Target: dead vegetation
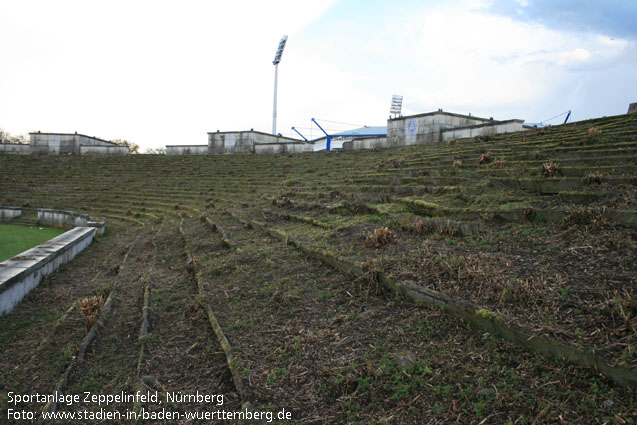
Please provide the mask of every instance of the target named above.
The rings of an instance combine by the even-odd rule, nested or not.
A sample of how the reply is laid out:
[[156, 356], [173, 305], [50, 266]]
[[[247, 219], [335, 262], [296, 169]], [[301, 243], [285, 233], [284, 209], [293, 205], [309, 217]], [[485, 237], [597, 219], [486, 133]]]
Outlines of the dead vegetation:
[[104, 299], [100, 296], [96, 295], [94, 296], [85, 298], [79, 301], [80, 310], [84, 318], [87, 330], [91, 328], [99, 316], [104, 302]]
[[492, 153], [489, 151], [487, 151], [487, 152], [480, 155], [478, 162], [481, 165], [490, 163], [492, 160]]
[[594, 143], [601, 141], [603, 133], [602, 130], [595, 127], [592, 127], [588, 130], [585, 141], [589, 144]]
[[548, 178], [557, 177], [562, 175], [562, 172], [561, 167], [559, 163], [549, 162], [544, 164], [543, 164], [540, 170], [540, 172], [544, 177]]
[[394, 168], [402, 168], [406, 167], [407, 164], [405, 159], [403, 158], [397, 158], [392, 160], [391, 159], [390, 166]]
[[433, 233], [434, 229], [434, 227], [430, 221], [425, 221], [421, 219], [418, 219], [414, 225], [414, 232], [417, 234], [422, 235], [426, 234]]
[[605, 178], [605, 174], [599, 171], [595, 171], [595, 172], [590, 173], [586, 176], [584, 180], [586, 184], [601, 184], [604, 182]]
[[396, 242], [396, 234], [386, 227], [382, 227], [380, 228], [376, 228], [373, 233], [368, 234], [365, 241], [365, 245], [370, 248], [381, 248], [389, 244]]
[[583, 227], [592, 226], [596, 228], [606, 227], [611, 225], [610, 221], [604, 216], [605, 208], [603, 207], [578, 207], [571, 210], [562, 220], [562, 226], [566, 228], [576, 226]]
[[291, 204], [290, 198], [286, 196], [280, 195], [282, 196], [277, 197], [272, 200], [272, 205], [282, 208], [287, 206]]
[[496, 169], [504, 168], [504, 162], [500, 160], [495, 160], [490, 166], [491, 168]]

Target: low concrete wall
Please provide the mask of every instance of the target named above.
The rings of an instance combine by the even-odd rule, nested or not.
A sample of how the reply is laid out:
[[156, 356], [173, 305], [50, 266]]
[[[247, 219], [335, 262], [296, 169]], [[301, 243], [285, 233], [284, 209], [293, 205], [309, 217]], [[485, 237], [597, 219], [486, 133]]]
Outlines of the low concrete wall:
[[208, 145], [166, 145], [166, 155], [187, 155], [196, 154], [200, 155], [208, 153]]
[[22, 211], [20, 207], [2, 206], [0, 206], [0, 222], [9, 219], [11, 219], [19, 217], [22, 215]]
[[313, 145], [309, 143], [305, 142], [289, 143], [254, 143], [254, 154], [264, 154], [287, 153], [292, 153], [313, 152]]
[[129, 148], [124, 146], [118, 146], [86, 145], [80, 145], [80, 154], [83, 155], [129, 155]]
[[442, 140], [445, 141], [456, 139], [467, 138], [479, 136], [507, 133], [525, 130], [527, 129], [524, 125], [524, 120], [515, 120], [500, 121], [493, 123], [488, 123], [452, 129], [442, 131]]
[[30, 145], [26, 144], [18, 144], [4, 143], [0, 143], [0, 154], [30, 154], [32, 151]]
[[44, 276], [54, 271], [62, 264], [68, 262], [92, 242], [97, 229], [90, 227], [77, 227], [56, 237], [45, 243], [28, 250], [13, 258], [0, 263], [0, 316], [10, 312], [32, 289], [36, 287]]
[[364, 149], [385, 148], [390, 147], [389, 142], [387, 137], [362, 137], [353, 139], [351, 141], [347, 141], [343, 143], [343, 150], [357, 150]]
[[304, 143], [303, 141], [296, 139], [259, 132], [251, 130], [251, 131], [220, 132], [212, 133], [208, 133], [208, 153], [213, 154], [244, 153], [255, 153], [255, 144], [285, 144], [289, 143], [300, 144]]
[[38, 209], [38, 224], [50, 226], [63, 226], [65, 225], [79, 227], [91, 227], [96, 228], [97, 233], [101, 235], [105, 232], [105, 222], [96, 221], [92, 221], [88, 215], [78, 213], [71, 211], [48, 209]]

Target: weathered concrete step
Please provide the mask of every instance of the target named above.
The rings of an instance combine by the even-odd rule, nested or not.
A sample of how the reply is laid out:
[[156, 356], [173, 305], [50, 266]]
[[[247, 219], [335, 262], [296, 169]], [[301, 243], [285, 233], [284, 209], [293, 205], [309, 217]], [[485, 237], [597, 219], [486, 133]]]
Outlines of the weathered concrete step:
[[[523, 208], [497, 209], [455, 208], [446, 207], [433, 203], [417, 199], [403, 198], [398, 198], [394, 201], [406, 205], [415, 213], [429, 217], [456, 217], [471, 221], [475, 220], [496, 219], [515, 222], [552, 221], [557, 221], [561, 220], [572, 212], [573, 208], [538, 208], [531, 205]], [[614, 224], [625, 227], [633, 228], [637, 227], [637, 211], [633, 210], [625, 210], [606, 208], [600, 208], [597, 212]]]
[[[552, 358], [575, 363], [600, 372], [617, 383], [629, 387], [637, 387], [637, 370], [611, 363], [592, 349], [580, 347], [537, 334], [530, 328], [516, 324], [510, 317], [480, 307], [472, 302], [450, 296], [444, 293], [427, 288], [410, 281], [400, 281], [390, 274], [380, 270], [372, 270], [373, 276], [389, 291], [405, 296], [417, 303], [439, 308], [470, 323], [476, 327], [510, 341], [530, 351]], [[299, 240], [296, 236], [284, 231], [272, 228], [265, 223], [254, 220], [246, 220], [251, 224], [297, 248], [308, 255], [347, 273], [352, 273], [368, 279], [370, 265], [357, 262]]]
[[[587, 186], [590, 184], [586, 179], [576, 178], [567, 178], [523, 179], [497, 178], [495, 177], [489, 179], [491, 185], [495, 186], [499, 185], [508, 187], [514, 189], [524, 190], [541, 194], [557, 194], [561, 192], [567, 192], [576, 190]], [[637, 185], [637, 177], [604, 177], [604, 183], [615, 186], [624, 185], [628, 185], [632, 186]]]
[[[209, 394], [220, 394], [225, 408], [241, 410], [241, 400], [232, 383], [221, 345], [207, 322], [206, 312], [198, 305], [200, 301], [195, 275], [194, 264], [187, 261], [183, 245], [174, 243], [182, 238], [176, 221], [164, 221], [160, 232], [155, 240], [156, 252], [152, 269], [148, 275], [145, 295], [144, 320], [140, 334], [141, 348], [138, 366], [138, 376], [141, 388], [151, 391], [192, 394], [197, 392]], [[178, 412], [206, 410], [207, 403], [187, 401], [183, 403], [172, 403], [171, 408]], [[162, 405], [150, 403], [139, 403], [148, 411], [161, 411]]]

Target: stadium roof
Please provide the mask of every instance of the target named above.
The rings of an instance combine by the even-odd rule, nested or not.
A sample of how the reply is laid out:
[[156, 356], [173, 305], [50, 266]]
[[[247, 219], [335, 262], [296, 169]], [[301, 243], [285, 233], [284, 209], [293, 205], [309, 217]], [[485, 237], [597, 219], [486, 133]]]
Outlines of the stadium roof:
[[331, 137], [360, 137], [383, 136], [387, 135], [387, 126], [365, 126], [360, 128], [352, 130], [343, 131], [338, 133], [330, 134]]

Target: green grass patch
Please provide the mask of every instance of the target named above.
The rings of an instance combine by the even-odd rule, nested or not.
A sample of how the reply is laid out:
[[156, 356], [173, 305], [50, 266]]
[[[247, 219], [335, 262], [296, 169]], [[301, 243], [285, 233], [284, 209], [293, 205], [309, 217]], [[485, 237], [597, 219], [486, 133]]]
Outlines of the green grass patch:
[[15, 225], [0, 225], [0, 261], [4, 261], [46, 241], [65, 232], [65, 230], [56, 228], [46, 227], [30, 227]]

